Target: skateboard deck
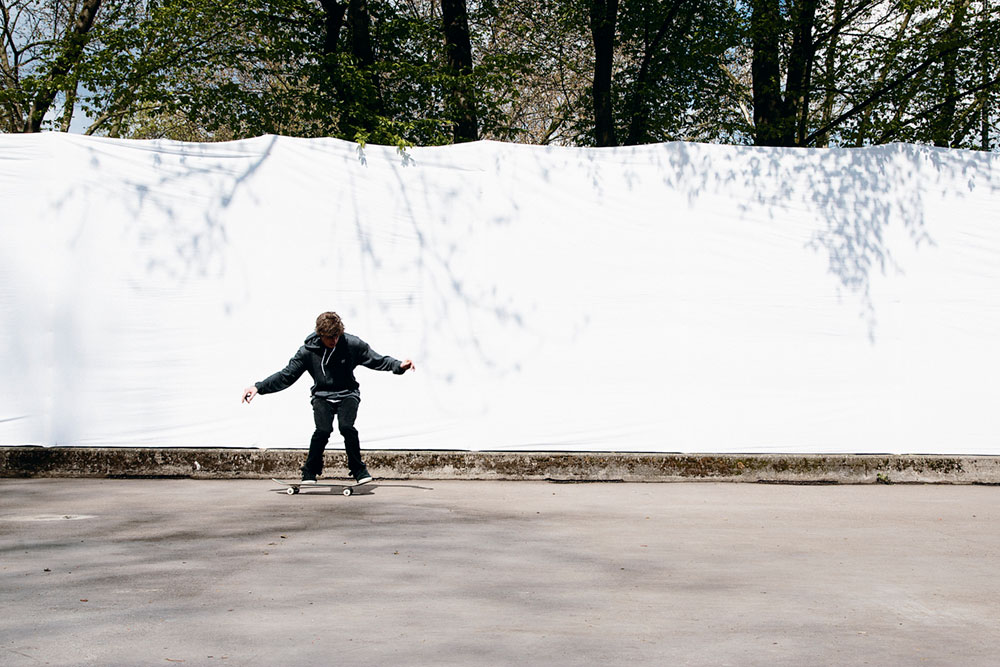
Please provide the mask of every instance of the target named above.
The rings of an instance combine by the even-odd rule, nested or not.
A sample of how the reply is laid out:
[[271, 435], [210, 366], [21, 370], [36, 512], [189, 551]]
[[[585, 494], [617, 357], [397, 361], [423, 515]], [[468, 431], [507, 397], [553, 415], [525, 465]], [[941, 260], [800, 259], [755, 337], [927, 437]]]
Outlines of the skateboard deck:
[[291, 495], [299, 493], [300, 487], [311, 488], [342, 488], [342, 494], [346, 496], [352, 495], [355, 488], [361, 486], [372, 483], [374, 479], [359, 483], [337, 483], [325, 482], [307, 483], [299, 481], [289, 481], [271, 478], [272, 481], [287, 487], [285, 493]]

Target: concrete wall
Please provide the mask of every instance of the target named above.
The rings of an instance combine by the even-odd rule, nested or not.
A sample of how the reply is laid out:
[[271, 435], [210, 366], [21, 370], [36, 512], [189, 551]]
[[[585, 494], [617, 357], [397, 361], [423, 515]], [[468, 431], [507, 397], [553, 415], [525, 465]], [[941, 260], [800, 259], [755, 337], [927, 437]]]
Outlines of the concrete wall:
[[[529, 453], [434, 451], [366, 451], [365, 459], [375, 477], [398, 479], [440, 479], [671, 482], [678, 481], [708, 481], [782, 483], [921, 483], [1000, 484], [1000, 457], [859, 455], [694, 455], [634, 453]], [[0, 477], [184, 477], [214, 479], [239, 478], [296, 478], [306, 452], [293, 449], [184, 449], [27, 447], [0, 447]], [[327, 474], [333, 478], [345, 475], [342, 452], [332, 450], [327, 456]]]

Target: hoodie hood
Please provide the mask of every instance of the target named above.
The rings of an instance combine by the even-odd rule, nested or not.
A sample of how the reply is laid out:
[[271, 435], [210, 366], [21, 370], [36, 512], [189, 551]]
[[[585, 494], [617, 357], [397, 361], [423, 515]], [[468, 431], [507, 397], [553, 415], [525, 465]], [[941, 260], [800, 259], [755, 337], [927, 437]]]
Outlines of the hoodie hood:
[[313, 332], [308, 335], [304, 341], [304, 346], [308, 349], [314, 351], [321, 351], [325, 346], [324, 346], [320, 337], [317, 333]]

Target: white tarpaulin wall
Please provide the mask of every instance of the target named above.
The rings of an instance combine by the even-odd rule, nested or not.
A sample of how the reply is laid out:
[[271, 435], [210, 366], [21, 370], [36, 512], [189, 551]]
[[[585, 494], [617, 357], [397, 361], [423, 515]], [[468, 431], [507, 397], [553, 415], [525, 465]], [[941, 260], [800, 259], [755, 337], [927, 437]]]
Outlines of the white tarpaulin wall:
[[324, 310], [334, 309], [376, 352], [416, 360], [418, 371], [401, 376], [358, 368], [363, 400], [358, 425], [366, 448], [739, 452], [1000, 453], [1000, 156], [899, 145], [860, 150], [763, 149], [679, 143], [619, 149], [575, 149], [482, 143], [407, 151], [326, 140], [267, 137], [222, 144], [123, 141], [49, 134], [0, 138], [0, 445], [305, 447], [312, 429], [308, 376], [287, 391], [240, 405], [241, 389], [283, 367]]

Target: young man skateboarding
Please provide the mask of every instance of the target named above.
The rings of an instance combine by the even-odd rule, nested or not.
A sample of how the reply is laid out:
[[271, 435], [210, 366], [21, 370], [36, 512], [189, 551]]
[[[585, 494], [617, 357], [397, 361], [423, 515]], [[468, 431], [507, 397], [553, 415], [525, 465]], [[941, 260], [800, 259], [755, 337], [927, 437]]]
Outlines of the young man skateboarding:
[[340, 317], [334, 312], [325, 312], [318, 316], [314, 333], [310, 334], [285, 368], [243, 391], [243, 402], [249, 403], [257, 394], [268, 394], [286, 389], [308, 371], [314, 381], [311, 390], [315, 427], [311, 440], [308, 456], [302, 468], [302, 483], [315, 483], [323, 468], [323, 455], [333, 429], [333, 421], [336, 416], [340, 433], [344, 438], [348, 467], [353, 478], [360, 484], [370, 482], [372, 478], [361, 458], [359, 434], [354, 425], [360, 401], [359, 385], [354, 376], [353, 370], [359, 365], [375, 370], [402, 374], [416, 367], [411, 360], [400, 361], [391, 357], [378, 355], [360, 338], [346, 333]]

